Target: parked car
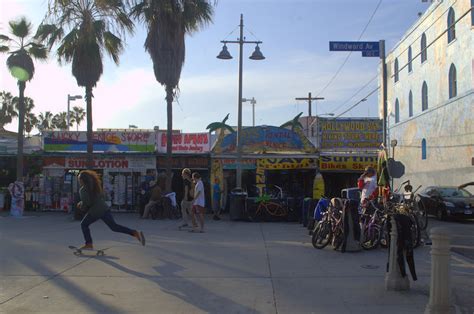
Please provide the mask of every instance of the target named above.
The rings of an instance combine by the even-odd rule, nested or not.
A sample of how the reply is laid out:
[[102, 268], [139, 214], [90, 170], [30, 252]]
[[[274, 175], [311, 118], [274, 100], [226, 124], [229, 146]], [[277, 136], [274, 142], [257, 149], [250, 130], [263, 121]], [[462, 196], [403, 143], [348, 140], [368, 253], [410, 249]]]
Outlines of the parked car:
[[467, 219], [474, 218], [474, 195], [462, 187], [448, 186], [430, 186], [421, 191], [417, 196], [417, 202], [421, 209], [425, 209], [428, 214], [435, 215], [440, 220], [444, 220], [451, 217], [454, 218], [465, 218]]

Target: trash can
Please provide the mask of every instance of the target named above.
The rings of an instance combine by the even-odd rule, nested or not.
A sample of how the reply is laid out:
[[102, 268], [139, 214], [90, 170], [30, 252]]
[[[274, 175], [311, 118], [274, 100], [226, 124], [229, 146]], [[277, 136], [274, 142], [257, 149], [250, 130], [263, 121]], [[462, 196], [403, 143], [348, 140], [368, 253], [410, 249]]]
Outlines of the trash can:
[[247, 194], [246, 192], [239, 188], [234, 188], [236, 189], [231, 190], [230, 196], [230, 200], [229, 213], [230, 220], [240, 220], [245, 218], [247, 217], [244, 217], [246, 202]]

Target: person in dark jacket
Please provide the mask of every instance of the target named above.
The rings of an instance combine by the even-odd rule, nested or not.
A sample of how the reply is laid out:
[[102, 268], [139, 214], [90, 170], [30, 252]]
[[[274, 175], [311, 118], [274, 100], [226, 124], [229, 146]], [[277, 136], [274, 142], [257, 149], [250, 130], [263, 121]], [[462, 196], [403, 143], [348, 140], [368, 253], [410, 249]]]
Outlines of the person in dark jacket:
[[79, 192], [81, 201], [76, 206], [87, 213], [86, 214], [81, 222], [81, 227], [85, 241], [85, 245], [80, 248], [83, 249], [93, 249], [93, 243], [89, 227], [93, 223], [100, 219], [113, 231], [130, 235], [134, 237], [143, 245], [145, 245], [145, 238], [143, 232], [130, 229], [115, 222], [110, 210], [106, 204], [104, 198], [100, 180], [98, 176], [94, 171], [86, 170], [80, 172], [78, 179], [80, 186], [80, 190]]

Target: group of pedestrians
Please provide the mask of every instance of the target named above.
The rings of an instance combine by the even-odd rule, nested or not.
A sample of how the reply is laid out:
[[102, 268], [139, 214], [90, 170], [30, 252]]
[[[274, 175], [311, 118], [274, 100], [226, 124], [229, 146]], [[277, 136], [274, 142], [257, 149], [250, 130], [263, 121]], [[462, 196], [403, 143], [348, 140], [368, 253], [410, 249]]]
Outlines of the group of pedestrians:
[[[76, 206], [86, 213], [81, 222], [81, 229], [86, 243], [80, 249], [93, 249], [93, 242], [90, 231], [90, 225], [100, 219], [109, 227], [112, 231], [127, 234], [134, 237], [143, 245], [145, 245], [145, 237], [143, 232], [120, 225], [115, 222], [110, 209], [106, 204], [99, 176], [94, 171], [84, 170], [79, 174], [78, 179], [80, 187], [80, 201]], [[181, 173], [183, 181], [183, 198], [181, 202], [181, 212], [183, 221], [179, 229], [197, 233], [203, 233], [205, 222], [205, 193], [201, 175], [197, 172], [192, 173], [189, 168], [184, 168]], [[150, 199], [144, 208], [141, 218], [147, 218], [152, 208], [156, 206], [162, 196], [161, 188], [151, 180], [150, 185]], [[219, 214], [220, 210], [220, 200], [222, 192], [217, 178], [213, 186], [213, 202], [214, 220], [220, 220]]]

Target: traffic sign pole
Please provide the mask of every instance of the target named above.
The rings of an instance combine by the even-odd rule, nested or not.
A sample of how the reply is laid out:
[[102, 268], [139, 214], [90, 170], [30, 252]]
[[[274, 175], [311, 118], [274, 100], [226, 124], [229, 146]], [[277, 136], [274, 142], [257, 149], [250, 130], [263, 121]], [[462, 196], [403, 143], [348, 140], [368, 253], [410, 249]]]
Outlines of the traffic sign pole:
[[383, 98], [382, 96], [383, 106], [383, 143], [385, 148], [387, 148], [387, 70], [385, 52], [385, 40], [380, 40], [379, 45], [380, 57], [382, 65], [382, 90]]

